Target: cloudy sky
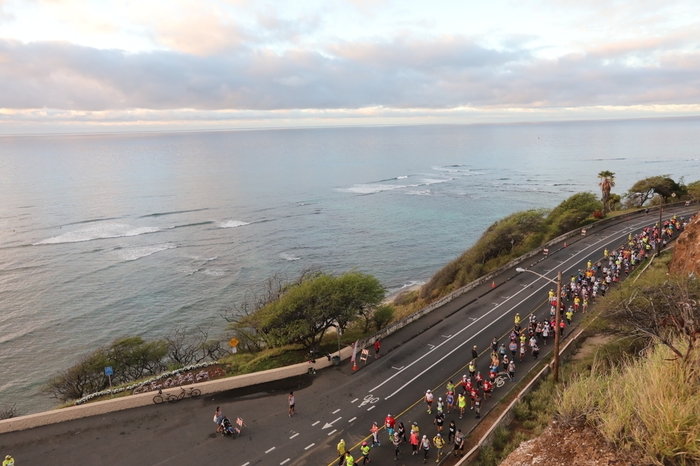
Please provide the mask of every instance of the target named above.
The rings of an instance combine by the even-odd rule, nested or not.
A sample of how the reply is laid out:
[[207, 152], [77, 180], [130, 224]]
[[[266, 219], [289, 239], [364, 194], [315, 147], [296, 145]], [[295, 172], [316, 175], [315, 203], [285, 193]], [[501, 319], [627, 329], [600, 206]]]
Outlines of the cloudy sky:
[[300, 126], [500, 122], [700, 115], [700, 2], [688, 0], [278, 0], [0, 0], [0, 133], [174, 129], [209, 129]]

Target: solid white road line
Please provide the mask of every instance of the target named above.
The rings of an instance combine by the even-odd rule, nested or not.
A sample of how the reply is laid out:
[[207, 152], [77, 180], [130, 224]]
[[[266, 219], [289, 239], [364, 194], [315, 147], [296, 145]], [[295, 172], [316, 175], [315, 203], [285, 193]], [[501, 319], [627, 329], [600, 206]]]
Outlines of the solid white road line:
[[300, 435], [299, 433], [295, 433], [295, 434], [288, 438], [291, 439], [292, 439], [298, 436], [299, 435]]
[[288, 458], [286, 459], [280, 463], [280, 466], [284, 465], [285, 464], [290, 461], [290, 458]]
[[334, 429], [334, 430], [328, 433], [327, 435], [329, 436], [337, 432], [337, 429]]
[[334, 414], [335, 414], [340, 411], [340, 409], [336, 409], [336, 410], [331, 413]]
[[[433, 348], [417, 359], [404, 368], [410, 367], [429, 355], [436, 349], [446, 344], [476, 323], [486, 317], [507, 302], [526, 290], [524, 289], [516, 293], [512, 296], [475, 320], [457, 332], [451, 337]], [[469, 341], [464, 341], [445, 356], [420, 373], [384, 399], [386, 400], [393, 396], [418, 378], [437, 364], [445, 359], [467, 343]], [[619, 235], [625, 237], [624, 233], [620, 232], [602, 238], [581, 250], [582, 253], [590, 249], [596, 248], [600, 243], [604, 243], [610, 238]], [[374, 392], [379, 388], [400, 374], [403, 371], [399, 371], [388, 378], [377, 386], [368, 391], [371, 393]], [[551, 285], [546, 281], [542, 286], [520, 301], [528, 299], [546, 287]], [[503, 317], [516, 308], [521, 303], [519, 303], [492, 320], [495, 321]], [[485, 328], [472, 336], [471, 339], [488, 329]], [[532, 283], [533, 285], [543, 279], [537, 277]], [[569, 259], [564, 262], [570, 262], [573, 259]], [[645, 222], [639, 224], [642, 225], [647, 223]]]
[[308, 450], [314, 446], [315, 446], [315, 443], [311, 443], [311, 444], [305, 447], [304, 450]]
[[314, 426], [315, 426], [320, 423], [320, 421], [316, 421], [316, 422], [311, 425]]
[[271, 452], [271, 451], [275, 450], [276, 447], [273, 446], [273, 447], [269, 449], [266, 451], [265, 452], [266, 454]]
[[354, 417], [352, 418], [347, 422], [352, 422], [358, 418], [356, 417]]

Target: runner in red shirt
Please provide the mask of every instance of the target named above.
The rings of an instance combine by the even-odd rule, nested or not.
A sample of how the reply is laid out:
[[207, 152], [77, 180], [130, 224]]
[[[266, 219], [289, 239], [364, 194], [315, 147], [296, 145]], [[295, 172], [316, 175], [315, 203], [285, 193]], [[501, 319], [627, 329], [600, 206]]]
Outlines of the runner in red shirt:
[[390, 437], [390, 439], [393, 435], [395, 425], [395, 421], [394, 416], [393, 418], [389, 413], [385, 419], [385, 426]]

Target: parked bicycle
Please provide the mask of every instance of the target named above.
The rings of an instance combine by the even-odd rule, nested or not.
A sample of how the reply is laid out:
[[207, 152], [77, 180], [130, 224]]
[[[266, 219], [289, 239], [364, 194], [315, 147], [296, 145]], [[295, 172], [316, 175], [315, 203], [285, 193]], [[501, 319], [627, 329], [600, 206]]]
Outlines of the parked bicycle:
[[187, 397], [195, 398], [201, 395], [201, 391], [196, 388], [190, 388], [188, 392], [186, 389], [181, 387], [181, 391], [178, 395], [172, 394], [163, 394], [161, 389], [159, 390], [157, 395], [154, 396], [153, 401], [156, 405], [164, 402], [174, 403], [179, 401]]

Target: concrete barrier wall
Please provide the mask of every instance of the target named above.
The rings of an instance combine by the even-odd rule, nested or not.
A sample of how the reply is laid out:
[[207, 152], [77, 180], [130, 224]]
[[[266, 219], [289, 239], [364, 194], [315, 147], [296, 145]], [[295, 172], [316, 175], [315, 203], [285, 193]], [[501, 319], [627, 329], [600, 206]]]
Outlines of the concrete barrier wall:
[[[157, 391], [126, 396], [109, 400], [101, 401], [18, 417], [0, 421], [0, 434], [63, 422], [71, 420], [144, 406], [152, 404]], [[325, 358], [318, 358], [313, 366], [307, 362], [279, 368], [188, 385], [183, 388], [197, 387], [205, 395], [290, 378], [308, 373], [309, 368], [312, 367], [318, 370], [331, 366], [332, 362]], [[350, 357], [352, 349], [348, 347], [341, 350], [340, 355], [342, 360]], [[170, 393], [176, 395], [182, 391], [178, 386], [173, 388], [163, 389], [164, 394]]]

